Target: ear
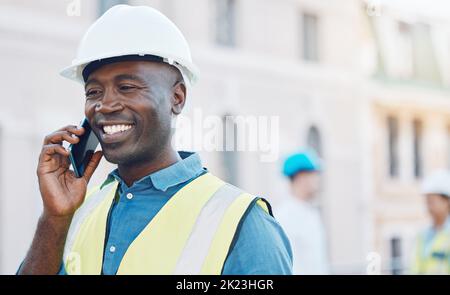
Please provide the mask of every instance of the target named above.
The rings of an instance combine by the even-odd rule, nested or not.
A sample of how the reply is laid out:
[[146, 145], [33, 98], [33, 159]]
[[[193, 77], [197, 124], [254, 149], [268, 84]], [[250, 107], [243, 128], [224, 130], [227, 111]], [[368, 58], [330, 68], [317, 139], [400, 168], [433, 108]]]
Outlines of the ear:
[[184, 83], [185, 82], [180, 81], [173, 87], [172, 100], [172, 111], [175, 115], [179, 115], [184, 107], [186, 99], [186, 87]]

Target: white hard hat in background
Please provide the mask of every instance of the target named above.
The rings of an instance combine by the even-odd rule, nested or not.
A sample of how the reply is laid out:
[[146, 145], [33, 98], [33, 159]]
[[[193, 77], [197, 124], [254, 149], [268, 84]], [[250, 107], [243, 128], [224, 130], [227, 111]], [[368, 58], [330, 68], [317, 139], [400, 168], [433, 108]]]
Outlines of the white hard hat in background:
[[132, 55], [148, 55], [159, 56], [166, 62], [178, 68], [188, 86], [194, 84], [198, 77], [198, 68], [193, 64], [189, 46], [183, 35], [173, 22], [157, 10], [147, 6], [116, 5], [107, 11], [91, 25], [83, 37], [78, 48], [77, 55], [72, 64], [61, 72], [62, 76], [79, 82], [84, 83], [82, 73], [87, 64], [91, 62], [108, 58]]
[[422, 193], [425, 194], [439, 194], [444, 195], [450, 198], [450, 171], [444, 170], [439, 170], [441, 171], [437, 171], [429, 176], [425, 178], [425, 179], [422, 186]]

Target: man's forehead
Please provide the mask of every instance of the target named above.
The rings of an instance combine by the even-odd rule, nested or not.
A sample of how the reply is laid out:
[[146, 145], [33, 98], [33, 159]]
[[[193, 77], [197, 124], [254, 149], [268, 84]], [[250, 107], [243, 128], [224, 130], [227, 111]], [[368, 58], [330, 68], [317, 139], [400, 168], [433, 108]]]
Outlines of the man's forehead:
[[107, 58], [94, 61], [89, 63], [85, 67], [82, 71], [82, 74], [84, 81], [87, 81], [88, 76], [95, 71], [106, 65], [113, 64], [121, 62], [142, 61], [148, 61], [152, 62], [163, 63], [163, 58], [158, 56], [150, 55], [142, 55], [144, 56], [136, 55], [127, 55], [125, 56], [120, 56]]
[[90, 73], [89, 77], [107, 74], [108, 75], [115, 75], [120, 72], [131, 74], [138, 74], [143, 72], [150, 73], [157, 72], [162, 70], [166, 67], [163, 63], [147, 61], [120, 61], [122, 62], [117, 62], [109, 64], [103, 65]]
[[147, 80], [161, 76], [162, 71], [165, 71], [168, 66], [163, 63], [158, 62], [144, 61], [122, 61], [109, 64], [103, 65], [97, 69], [91, 72], [87, 78], [86, 85], [90, 82], [96, 80], [96, 81], [103, 80], [122, 79]]

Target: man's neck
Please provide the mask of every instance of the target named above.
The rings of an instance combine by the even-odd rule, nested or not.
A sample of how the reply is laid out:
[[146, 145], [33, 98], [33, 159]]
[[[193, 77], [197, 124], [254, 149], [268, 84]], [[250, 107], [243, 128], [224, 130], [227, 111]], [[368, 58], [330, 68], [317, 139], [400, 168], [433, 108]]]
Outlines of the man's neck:
[[297, 190], [292, 192], [295, 198], [296, 199], [305, 203], [309, 203], [311, 200], [311, 196], [310, 198], [306, 192], [306, 191], [301, 190]]
[[436, 218], [434, 221], [434, 224], [433, 225], [436, 230], [441, 230], [444, 225], [447, 219], [447, 216], [445, 217]]
[[135, 182], [147, 175], [168, 167], [182, 159], [177, 152], [171, 148], [147, 162], [136, 163], [129, 165], [123, 165], [125, 164], [118, 165], [118, 171], [120, 176], [129, 188], [134, 182]]

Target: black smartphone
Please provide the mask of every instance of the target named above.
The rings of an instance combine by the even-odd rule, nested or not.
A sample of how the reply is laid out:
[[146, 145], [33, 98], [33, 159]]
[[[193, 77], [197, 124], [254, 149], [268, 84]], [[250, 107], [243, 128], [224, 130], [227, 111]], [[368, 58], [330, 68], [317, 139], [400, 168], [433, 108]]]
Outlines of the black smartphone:
[[99, 143], [98, 139], [92, 129], [87, 119], [85, 118], [80, 125], [85, 131], [82, 136], [79, 137], [80, 141], [76, 144], [70, 144], [69, 149], [70, 154], [69, 156], [74, 172], [77, 178], [82, 177], [87, 166]]

